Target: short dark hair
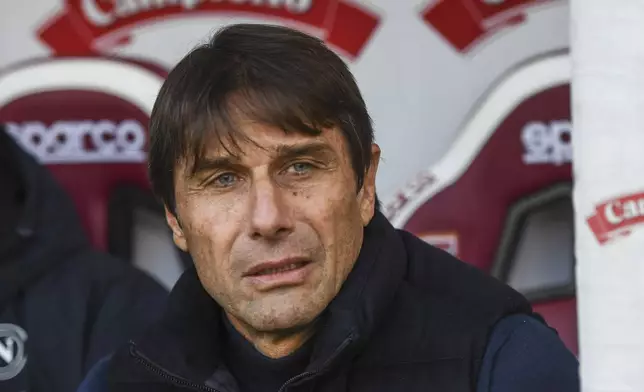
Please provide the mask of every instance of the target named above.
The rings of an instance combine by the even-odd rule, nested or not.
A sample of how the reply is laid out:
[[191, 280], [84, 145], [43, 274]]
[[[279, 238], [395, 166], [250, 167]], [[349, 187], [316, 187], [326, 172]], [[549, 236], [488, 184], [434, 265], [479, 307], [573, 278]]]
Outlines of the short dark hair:
[[178, 162], [184, 161], [191, 172], [205, 153], [207, 142], [215, 140], [233, 155], [239, 152], [239, 140], [245, 137], [237, 128], [235, 122], [239, 114], [251, 120], [278, 127], [286, 132], [303, 132], [317, 136], [324, 128], [338, 127], [346, 139], [359, 191], [362, 187], [365, 172], [370, 167], [371, 147], [374, 137], [372, 122], [356, 82], [345, 63], [319, 39], [290, 28], [259, 24], [235, 24], [221, 29], [206, 43], [197, 47], [184, 57], [169, 74], [158, 95], [150, 121], [149, 175], [154, 193], [175, 214], [174, 172]]

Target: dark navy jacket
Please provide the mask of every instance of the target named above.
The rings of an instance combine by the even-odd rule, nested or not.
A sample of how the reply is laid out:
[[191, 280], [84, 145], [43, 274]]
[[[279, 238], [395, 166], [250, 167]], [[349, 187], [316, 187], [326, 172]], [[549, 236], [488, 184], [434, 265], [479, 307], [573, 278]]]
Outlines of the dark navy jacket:
[[[493, 332], [484, 357], [477, 385], [476, 392], [564, 392], [580, 390], [577, 372], [578, 362], [565, 347], [555, 333], [533, 318], [520, 315], [514, 315], [506, 318], [497, 325]], [[91, 372], [77, 392], [108, 392], [107, 379], [109, 358], [104, 358]]]
[[[310, 363], [305, 372], [289, 380], [280, 390], [291, 392], [443, 391], [456, 392], [574, 392], [578, 390], [577, 361], [556, 335], [531, 309], [525, 298], [511, 288], [407, 233], [393, 228], [378, 212], [365, 231], [365, 239], [358, 260], [340, 292], [323, 314], [320, 329], [316, 335]], [[163, 320], [97, 367], [83, 385], [82, 392], [177, 392], [182, 391], [237, 392], [237, 385], [222, 360], [221, 343], [221, 309], [202, 288], [195, 272], [192, 268], [184, 274], [173, 290]]]
[[[23, 185], [23, 202], [14, 207], [20, 209], [16, 226], [0, 237], [0, 392], [68, 392], [76, 390], [87, 373], [98, 361], [141, 332], [161, 314], [167, 295], [166, 291], [151, 278], [125, 262], [93, 250], [81, 228], [72, 202], [44, 168], [18, 146], [0, 126], [0, 153], [4, 171], [9, 164]], [[4, 205], [2, 211], [15, 211], [13, 207]]]

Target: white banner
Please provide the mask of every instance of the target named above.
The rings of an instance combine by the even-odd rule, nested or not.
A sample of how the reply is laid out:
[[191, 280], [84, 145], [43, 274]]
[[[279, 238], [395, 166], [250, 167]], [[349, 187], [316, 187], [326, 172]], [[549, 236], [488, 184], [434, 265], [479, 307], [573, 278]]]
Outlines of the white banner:
[[582, 387], [584, 392], [640, 392], [644, 390], [644, 297], [642, 289], [644, 285], [644, 217], [644, 111], [644, 11], [644, 2], [637, 0], [608, 1], [602, 0], [572, 0], [571, 5], [573, 73], [573, 121], [576, 133], [573, 145], [573, 158], [575, 185], [577, 279]]

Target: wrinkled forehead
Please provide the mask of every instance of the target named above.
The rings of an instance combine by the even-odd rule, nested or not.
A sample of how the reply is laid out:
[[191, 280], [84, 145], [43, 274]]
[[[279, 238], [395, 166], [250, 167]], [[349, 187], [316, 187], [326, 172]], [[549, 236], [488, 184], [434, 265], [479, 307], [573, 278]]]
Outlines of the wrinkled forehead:
[[311, 141], [325, 141], [324, 131], [314, 134], [302, 132], [286, 131], [273, 125], [249, 121], [240, 124], [236, 131], [235, 135], [229, 135], [222, 141], [213, 138], [205, 141], [203, 150], [199, 157], [214, 158], [220, 157], [231, 158], [242, 161], [259, 156], [276, 156], [283, 147], [289, 145], [296, 145], [310, 142]]
[[336, 128], [325, 128], [315, 133], [298, 131], [288, 131], [269, 124], [247, 121], [239, 125], [236, 135], [229, 135], [226, 139], [221, 141], [214, 139], [206, 140], [200, 154], [194, 157], [194, 167], [199, 167], [202, 161], [225, 160], [242, 164], [252, 165], [265, 163], [275, 160], [281, 160], [289, 158], [295, 158], [306, 155], [313, 155], [327, 159], [334, 157], [345, 158], [348, 154], [348, 150], [345, 145], [341, 132]]

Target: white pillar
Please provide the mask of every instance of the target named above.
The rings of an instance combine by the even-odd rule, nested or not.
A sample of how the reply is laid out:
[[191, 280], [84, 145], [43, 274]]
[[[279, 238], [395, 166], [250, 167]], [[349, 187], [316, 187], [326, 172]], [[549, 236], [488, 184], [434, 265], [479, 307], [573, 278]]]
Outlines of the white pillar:
[[571, 0], [571, 42], [573, 65], [573, 156], [575, 187], [577, 276], [582, 388], [583, 392], [644, 392], [644, 225], [644, 93], [644, 0]]

